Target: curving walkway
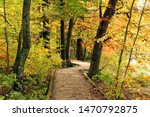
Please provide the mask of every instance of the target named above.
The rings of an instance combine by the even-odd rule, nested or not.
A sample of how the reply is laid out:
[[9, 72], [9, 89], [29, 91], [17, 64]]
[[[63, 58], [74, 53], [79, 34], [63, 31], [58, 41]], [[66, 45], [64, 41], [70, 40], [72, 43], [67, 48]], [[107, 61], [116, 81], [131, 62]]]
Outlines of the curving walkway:
[[85, 77], [82, 70], [84, 69], [88, 69], [89, 67], [89, 63], [79, 61], [75, 60], [72, 60], [72, 62], [79, 65], [74, 67], [61, 69], [56, 71], [56, 73], [53, 86], [52, 97], [53, 100], [92, 100], [103, 99], [103, 97], [91, 84]]

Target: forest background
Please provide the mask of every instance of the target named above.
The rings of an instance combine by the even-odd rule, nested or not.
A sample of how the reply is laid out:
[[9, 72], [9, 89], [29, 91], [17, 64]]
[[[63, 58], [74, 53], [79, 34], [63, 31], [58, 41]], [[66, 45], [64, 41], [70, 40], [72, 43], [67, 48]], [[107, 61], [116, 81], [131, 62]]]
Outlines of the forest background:
[[[149, 34], [150, 28], [150, 1], [148, 0], [72, 0], [6, 0], [0, 0], [0, 99], [48, 99], [46, 93], [47, 95], [51, 72], [58, 68], [69, 67], [73, 66], [70, 59], [76, 59], [90, 62], [91, 64], [87, 74], [95, 82], [99, 82], [103, 86], [106, 97], [110, 99], [126, 99], [130, 97], [129, 99], [149, 99], [150, 75], [150, 38]], [[146, 93], [141, 92], [143, 87], [146, 87]]]

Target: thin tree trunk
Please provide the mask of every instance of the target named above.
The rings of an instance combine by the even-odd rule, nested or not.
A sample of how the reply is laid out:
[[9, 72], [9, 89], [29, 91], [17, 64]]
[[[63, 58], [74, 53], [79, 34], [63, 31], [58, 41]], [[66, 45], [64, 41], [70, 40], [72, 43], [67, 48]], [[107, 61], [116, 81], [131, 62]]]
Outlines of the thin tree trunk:
[[[4, 28], [5, 34], [6, 44], [6, 48], [7, 62], [7, 68], [6, 69], [7, 73], [10, 73], [10, 64], [9, 51], [9, 44], [8, 37], [7, 28], [6, 27]], [[6, 11], [6, 2], [7, 1], [3, 0], [3, 4], [4, 14], [4, 19], [6, 24], [7, 24], [7, 20]]]
[[65, 37], [64, 24], [64, 20], [62, 20], [60, 21], [61, 25], [60, 27], [61, 33], [61, 58], [64, 62], [66, 60], [65, 47]]
[[[60, 41], [61, 41], [61, 58], [63, 60], [62, 65], [64, 67], [66, 66], [66, 50], [65, 50], [65, 22], [64, 22], [64, 18], [61, 19], [60, 21]], [[60, 5], [61, 7], [60, 7], [60, 10], [63, 10], [64, 8], [63, 7], [65, 3], [64, 2], [63, 0], [60, 0]], [[62, 17], [64, 17], [62, 16]]]
[[123, 45], [122, 46], [120, 55], [118, 65], [116, 77], [116, 79], [117, 81], [119, 76], [120, 70], [120, 69], [122, 61], [124, 51], [127, 39], [128, 32], [130, 21], [131, 23], [132, 14], [133, 6], [135, 2], [135, 0], [133, 0], [130, 11], [129, 18], [126, 29], [124, 39]]
[[88, 72], [88, 76], [91, 77], [96, 74], [99, 73], [100, 58], [101, 58], [102, 51], [103, 45], [102, 47], [102, 42], [97, 40], [101, 38], [106, 34], [106, 32], [109, 24], [109, 20], [111, 19], [115, 12], [115, 7], [118, 1], [119, 0], [109, 0], [108, 5], [112, 7], [107, 7], [107, 9], [105, 11], [103, 17], [102, 14], [102, 6], [101, 8], [102, 0], [99, 7], [99, 14], [100, 20], [99, 25], [97, 31], [97, 33], [95, 39], [94, 46], [91, 59], [90, 67]]
[[[134, 47], [136, 42], [138, 38], [139, 33], [141, 25], [142, 18], [144, 13], [145, 7], [145, 3], [146, 5], [147, 0], [145, 0], [145, 2], [142, 10], [141, 15], [139, 19], [137, 30], [136, 36], [135, 37], [130, 51], [129, 56], [128, 62], [125, 70], [124, 78], [126, 78], [126, 77], [128, 70], [128, 69], [130, 65], [131, 60]], [[120, 95], [123, 89], [124, 81], [123, 81], [121, 85], [120, 91], [119, 93]]]
[[126, 28], [125, 32], [124, 41], [122, 46], [120, 55], [118, 63], [117, 74], [116, 72], [116, 76], [115, 80], [116, 78], [116, 83], [115, 87], [116, 87], [115, 95], [116, 97], [114, 98], [119, 99], [120, 99], [120, 92], [117, 91], [118, 85], [119, 85], [118, 82], [120, 72], [122, 60], [125, 47], [127, 39], [128, 31], [132, 16], [132, 12], [135, 1], [136, 0], [133, 0], [132, 3], [130, 10], [129, 18]]
[[67, 36], [66, 49], [66, 61], [67, 67], [69, 67], [73, 66], [70, 60], [70, 45], [72, 33], [74, 22], [74, 18], [70, 18], [68, 30]]
[[22, 22], [22, 35], [23, 39], [22, 48], [20, 53], [19, 62], [18, 68], [17, 68], [18, 70], [16, 74], [17, 81], [15, 82], [14, 89], [18, 91], [23, 91], [23, 82], [24, 66], [26, 61], [30, 48], [31, 43], [30, 34], [30, 12], [31, 0], [24, 0], [23, 7]]
[[44, 48], [50, 49], [49, 48], [49, 44], [50, 38], [49, 37], [50, 33], [49, 29], [50, 30], [48, 26], [47, 28], [47, 24], [49, 24], [49, 21], [45, 14], [45, 12], [44, 8], [47, 7], [49, 2], [47, 1], [49, 0], [43, 0], [43, 2], [46, 2], [42, 4], [42, 10], [44, 15], [43, 15], [42, 19], [43, 27], [43, 31], [41, 32], [41, 36], [44, 40]]
[[137, 30], [137, 32], [132, 45], [129, 56], [128, 63], [126, 67], [125, 74], [124, 73], [124, 78], [125, 78], [127, 74], [128, 68], [130, 64], [131, 59], [134, 47], [138, 38], [141, 25], [141, 23], [143, 16], [145, 8], [145, 3], [146, 5], [147, 0], [145, 0], [145, 2], [142, 10], [141, 15], [139, 19]]

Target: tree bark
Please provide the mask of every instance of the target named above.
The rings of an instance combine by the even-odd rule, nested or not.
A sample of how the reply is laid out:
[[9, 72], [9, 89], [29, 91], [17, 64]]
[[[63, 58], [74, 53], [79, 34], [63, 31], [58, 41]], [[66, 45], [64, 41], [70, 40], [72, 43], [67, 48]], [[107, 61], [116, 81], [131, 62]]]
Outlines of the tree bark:
[[60, 27], [61, 33], [61, 58], [64, 62], [66, 60], [65, 47], [65, 38], [64, 25], [64, 20], [62, 20], [60, 21], [61, 25]]
[[14, 70], [13, 68], [14, 73], [17, 73], [18, 72], [18, 68], [19, 64], [20, 56], [22, 45], [22, 37], [23, 39], [22, 34], [22, 28], [19, 33], [18, 41], [18, 45], [16, 57], [14, 64]]
[[111, 19], [115, 12], [115, 8], [118, 1], [119, 0], [109, 0], [108, 5], [108, 6], [105, 11], [103, 17], [102, 14], [102, 8], [100, 4], [99, 10], [100, 14], [99, 12], [100, 20], [99, 25], [97, 31], [97, 33], [95, 39], [94, 46], [91, 59], [90, 67], [88, 73], [89, 77], [93, 77], [92, 76], [97, 74], [98, 72], [99, 74], [99, 68], [100, 60], [102, 52], [102, 47], [103, 49], [102, 42], [102, 41], [97, 40], [101, 38], [104, 36], [105, 36], [109, 23], [110, 19]]
[[99, 67], [102, 50], [102, 46], [103, 48], [102, 43], [103, 42], [99, 42], [95, 41], [94, 44], [93, 53], [92, 54], [90, 66], [88, 73], [88, 75], [91, 79], [93, 77], [91, 76], [97, 75], [95, 74], [99, 73]]
[[73, 66], [70, 60], [70, 45], [72, 33], [74, 22], [74, 18], [70, 18], [68, 30], [67, 35], [66, 49], [66, 61], [67, 67], [69, 67]]
[[77, 60], [83, 60], [83, 51], [82, 44], [83, 40], [80, 38], [78, 39], [77, 40], [77, 49], [76, 53], [77, 57]]
[[85, 61], [86, 53], [86, 48], [85, 46], [83, 54], [83, 58], [82, 61]]
[[49, 30], [50, 30], [48, 26], [47, 28], [47, 24], [49, 24], [49, 19], [46, 17], [44, 8], [49, 5], [47, 4], [49, 3], [48, 0], [43, 0], [43, 2], [46, 2], [42, 4], [42, 10], [44, 14], [42, 18], [43, 27], [43, 31], [41, 32], [41, 36], [44, 40], [44, 48], [49, 48], [49, 42], [50, 38], [49, 37], [50, 33]]
[[17, 80], [14, 85], [14, 89], [18, 91], [23, 91], [23, 82], [24, 66], [26, 61], [30, 48], [31, 43], [30, 34], [30, 12], [31, 0], [24, 0], [23, 7], [22, 22], [22, 35], [23, 39], [22, 48], [20, 52], [19, 61], [18, 59], [19, 63], [18, 67], [17, 70], [18, 68], [16, 75]]
[[[66, 67], [66, 56], [65, 43], [65, 22], [63, 16], [64, 15], [60, 15], [62, 16], [60, 22], [60, 35], [61, 49], [61, 59], [63, 60], [62, 63], [62, 67]], [[63, 10], [64, 8], [64, 4], [65, 4], [63, 0], [60, 0], [60, 7], [61, 5], [60, 10]]]

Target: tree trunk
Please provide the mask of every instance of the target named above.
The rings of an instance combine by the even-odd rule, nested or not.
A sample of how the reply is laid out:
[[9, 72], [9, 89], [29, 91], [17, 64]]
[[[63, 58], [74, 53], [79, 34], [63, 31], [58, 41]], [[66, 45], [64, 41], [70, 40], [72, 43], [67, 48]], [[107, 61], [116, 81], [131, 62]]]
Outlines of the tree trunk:
[[[62, 19], [60, 21], [60, 35], [61, 49], [61, 59], [63, 60], [62, 63], [62, 67], [66, 67], [66, 56], [65, 43], [65, 24], [64, 19], [62, 14]], [[64, 4], [65, 4], [63, 0], [60, 0], [60, 7], [61, 5], [60, 10], [64, 11], [63, 10], [64, 8]]]
[[[139, 19], [137, 30], [136, 35], [133, 42], [132, 46], [130, 50], [128, 62], [125, 70], [124, 77], [125, 79], [128, 71], [128, 67], [129, 68], [132, 56], [133, 50], [139, 35], [141, 24], [142, 18], [144, 13], [145, 7], [147, 0], [145, 0], [143, 8]], [[124, 86], [123, 88], [124, 85], [124, 80], [121, 84], [120, 91], [119, 92], [119, 96], [123, 91]], [[116, 99], [120, 99], [120, 97], [118, 96], [116, 96]], [[130, 12], [130, 17], [131, 19], [131, 15], [132, 15]], [[133, 3], [134, 5], [134, 0]], [[132, 7], [133, 7], [133, 6], [132, 5]], [[131, 10], [132, 10], [132, 9], [131, 8]]]
[[64, 20], [62, 20], [60, 21], [61, 25], [60, 29], [61, 31], [61, 58], [64, 62], [66, 60], [65, 47], [65, 38], [64, 25]]
[[14, 85], [14, 89], [18, 91], [23, 91], [23, 82], [24, 66], [26, 61], [30, 48], [31, 43], [30, 34], [30, 12], [31, 0], [24, 0], [23, 7], [22, 22], [22, 35], [23, 39], [22, 48], [20, 52], [20, 56], [18, 62], [19, 60], [18, 70], [16, 74], [17, 81], [16, 81]]
[[118, 83], [119, 77], [121, 66], [123, 56], [125, 47], [127, 40], [128, 33], [129, 27], [131, 20], [132, 16], [132, 12], [135, 1], [136, 0], [133, 0], [131, 5], [129, 18], [126, 28], [125, 32], [124, 39], [122, 46], [121, 51], [119, 58], [117, 71], [116, 75], [116, 79], [115, 77], [116, 81], [115, 88], [116, 86], [115, 95], [115, 99], [120, 99], [121, 97], [120, 96], [122, 89], [124, 83], [122, 81], [121, 86], [120, 88], [120, 83]]
[[76, 54], [77, 56], [77, 60], [83, 60], [83, 51], [82, 44], [83, 40], [79, 38], [78, 40], [77, 38], [77, 50]]
[[[4, 29], [5, 33], [6, 45], [6, 49], [7, 61], [7, 65], [6, 72], [9, 73], [10, 73], [10, 65], [9, 52], [9, 44], [8, 37], [7, 28], [5, 27]], [[4, 13], [4, 17], [5, 23], [7, 23], [6, 10], [6, 2], [7, 1], [3, 0], [3, 5]]]
[[13, 68], [14, 73], [17, 73], [18, 72], [18, 68], [19, 64], [20, 56], [22, 45], [22, 37], [23, 39], [22, 34], [22, 28], [19, 33], [18, 41], [18, 45], [16, 57], [14, 64], [14, 70]]
[[124, 37], [124, 41], [122, 45], [120, 56], [119, 58], [117, 71], [116, 76], [116, 80], [118, 80], [121, 67], [122, 59], [123, 58], [124, 50], [127, 40], [127, 38], [129, 27], [131, 20], [132, 16], [132, 12], [135, 1], [136, 0], [133, 0], [130, 10], [130, 13], [128, 22], [126, 28]]
[[50, 38], [49, 37], [50, 33], [49, 30], [50, 30], [48, 26], [47, 28], [47, 24], [49, 24], [49, 19], [46, 17], [44, 8], [47, 6], [48, 6], [48, 0], [43, 0], [43, 2], [46, 2], [42, 4], [42, 10], [44, 14], [42, 18], [43, 27], [43, 31], [41, 32], [41, 36], [44, 40], [44, 48], [48, 48], [49, 50], [49, 44]]
[[102, 50], [102, 46], [103, 48], [102, 43], [103, 42], [99, 42], [99, 43], [96, 41], [95, 41], [92, 55], [91, 60], [90, 67], [88, 72], [88, 76], [91, 78], [93, 77], [91, 76], [97, 75], [95, 74], [99, 73], [99, 67]]
[[82, 61], [85, 61], [86, 53], [86, 46], [84, 49]]
[[118, 1], [119, 0], [109, 0], [107, 9], [105, 11], [103, 17], [102, 14], [102, 8], [100, 4], [99, 10], [100, 14], [99, 17], [100, 15], [100, 20], [96, 36], [95, 39], [96, 37], [96, 41], [94, 42], [94, 46], [91, 60], [90, 67], [88, 73], [89, 77], [93, 77], [92, 76], [97, 74], [98, 72], [99, 74], [99, 67], [100, 61], [102, 50], [102, 42], [98, 40], [101, 38], [104, 36], [105, 36], [109, 23], [110, 19], [111, 19], [115, 12], [115, 7]]
[[124, 77], [125, 78], [127, 74], [128, 68], [130, 65], [132, 55], [134, 47], [138, 38], [140, 30], [141, 24], [141, 23], [145, 9], [145, 7], [147, 0], [145, 0], [143, 8], [139, 19], [137, 30], [136, 35], [133, 42], [130, 52], [128, 61], [125, 72]]
[[67, 36], [66, 49], [66, 61], [67, 67], [69, 67], [73, 66], [70, 60], [70, 45], [72, 33], [72, 31], [74, 23], [74, 18], [70, 18], [68, 30]]

